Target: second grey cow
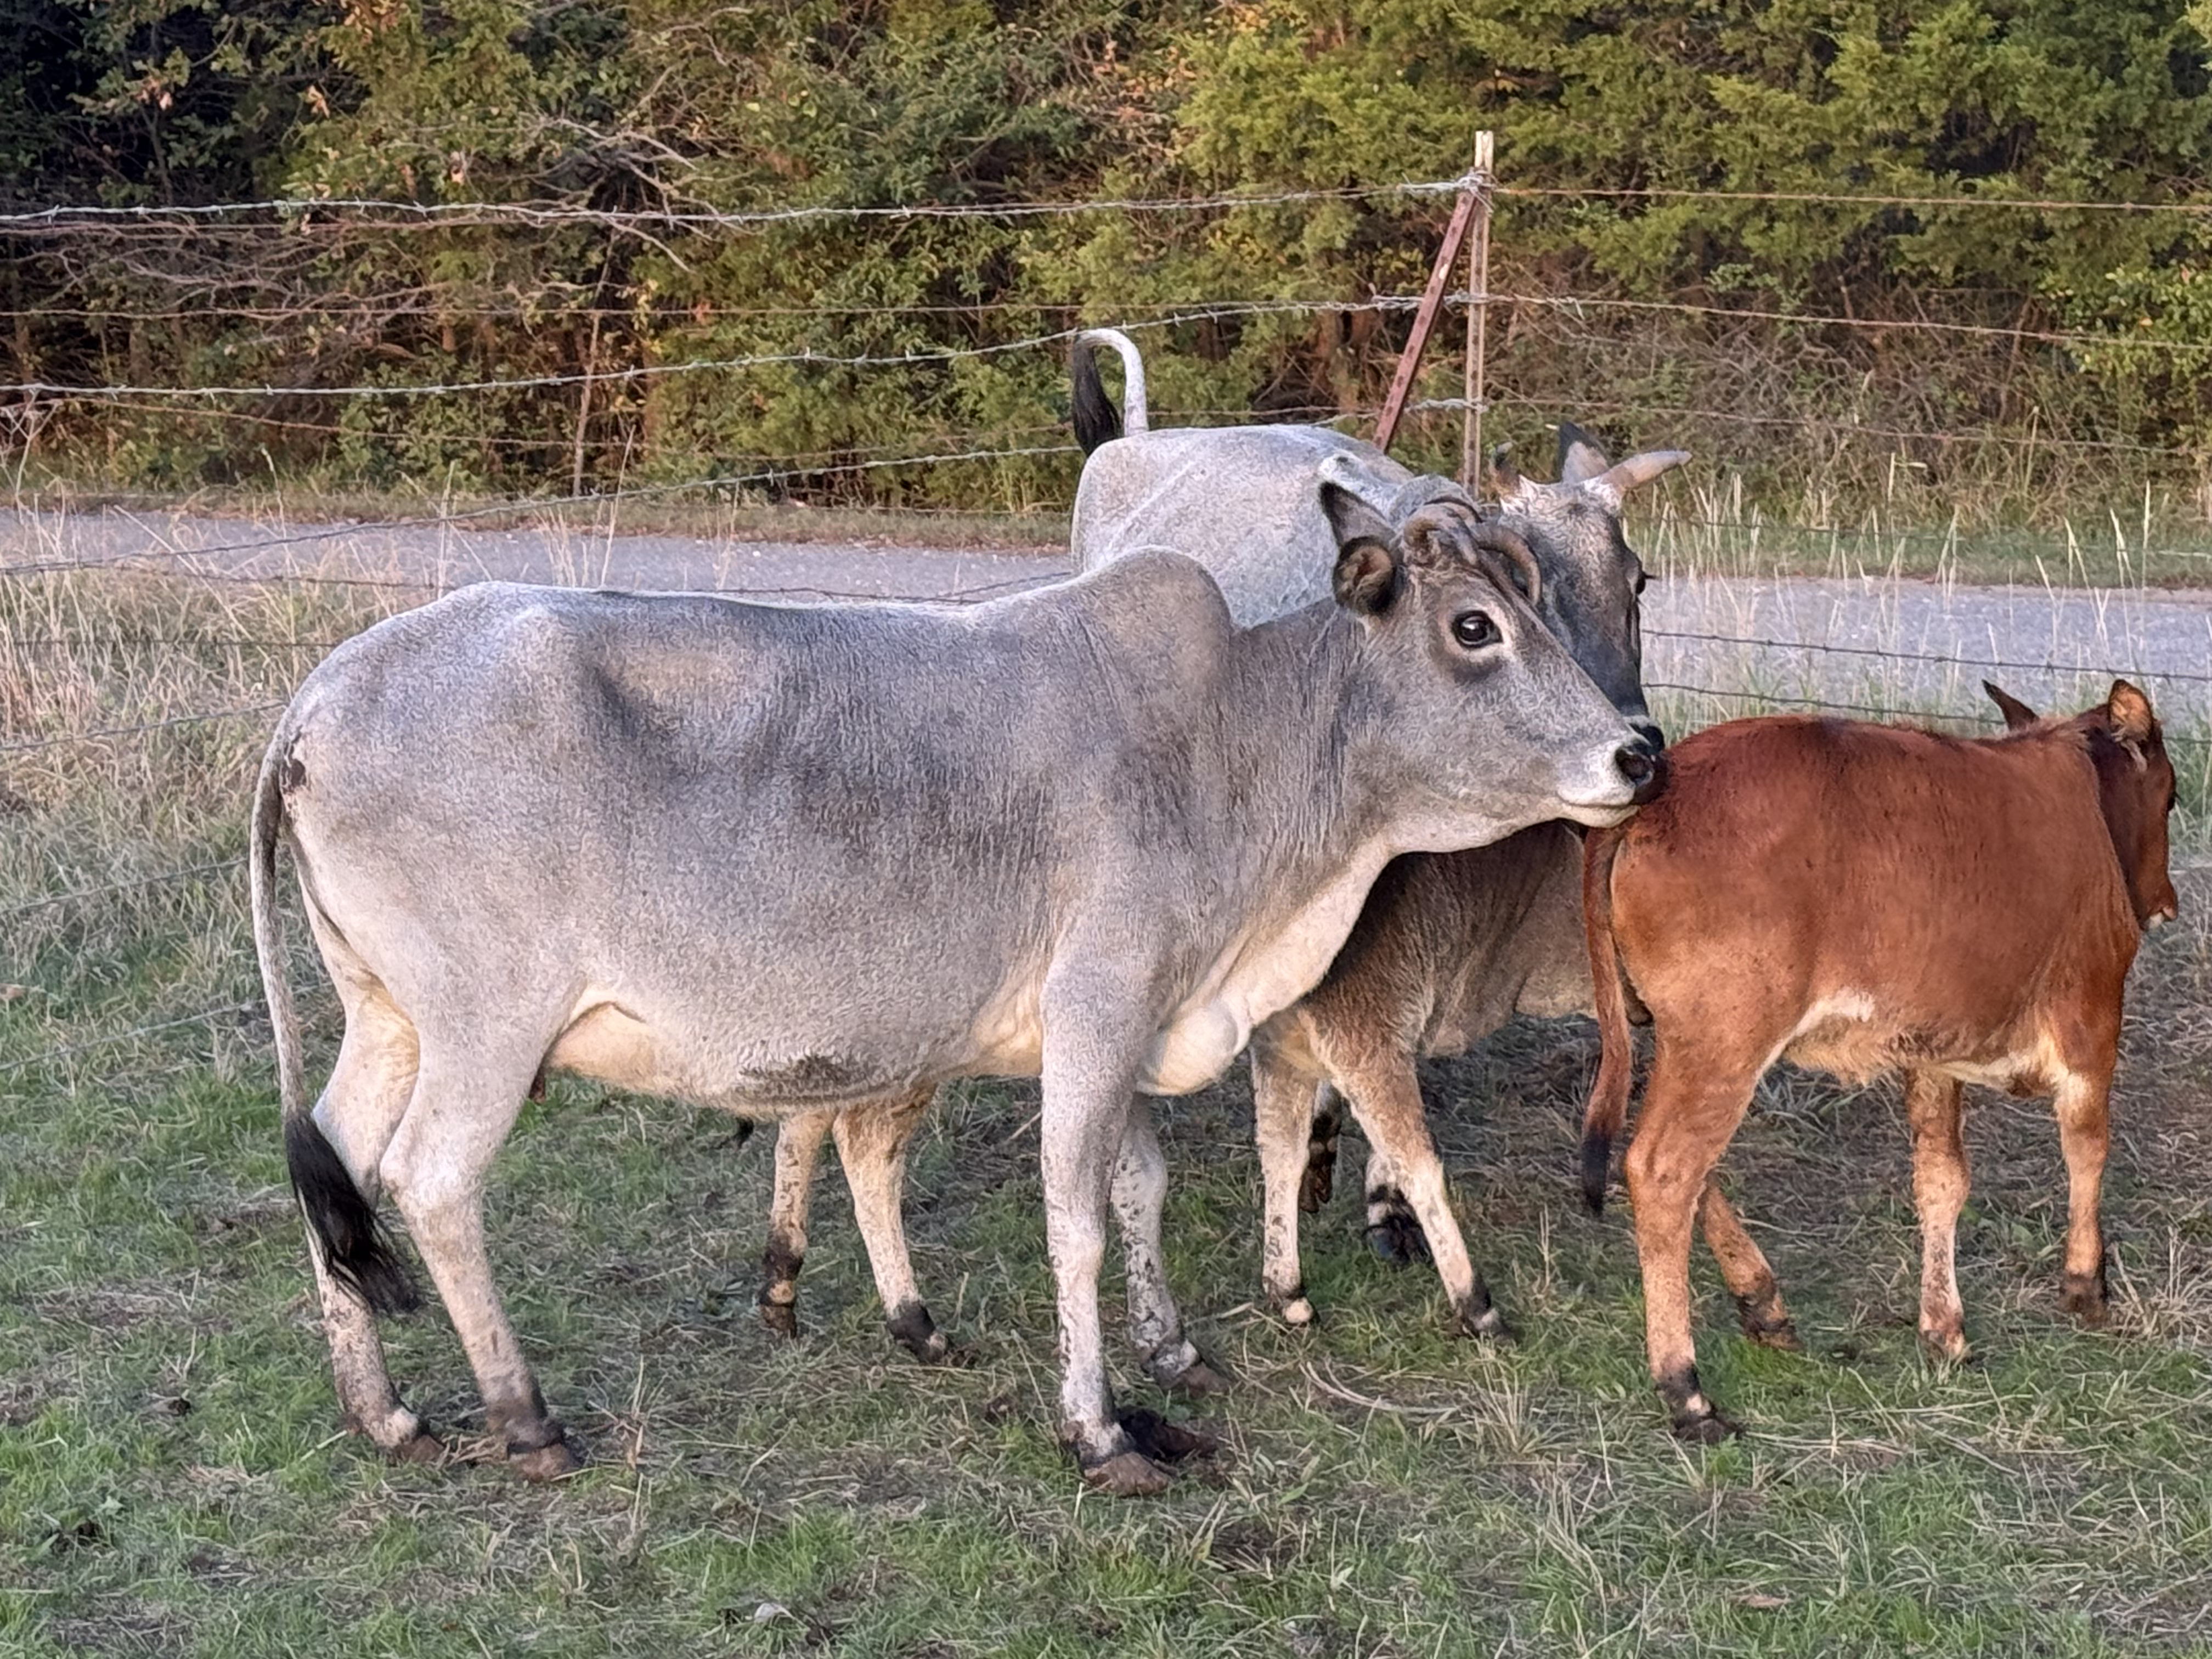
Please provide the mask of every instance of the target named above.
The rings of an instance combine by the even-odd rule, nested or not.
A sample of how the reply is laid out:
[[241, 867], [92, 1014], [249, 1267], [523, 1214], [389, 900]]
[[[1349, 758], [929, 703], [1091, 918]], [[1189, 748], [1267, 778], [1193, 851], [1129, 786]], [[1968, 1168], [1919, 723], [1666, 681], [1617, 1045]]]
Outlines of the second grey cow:
[[[1218, 1075], [1259, 1025], [1322, 977], [1381, 868], [1404, 852], [1476, 845], [1560, 815], [1616, 823], [1656, 782], [1653, 757], [1522, 599], [1528, 552], [1507, 533], [1437, 512], [1393, 527], [1339, 493], [1334, 599], [1240, 630], [1202, 568], [1170, 551], [1135, 556], [1067, 584], [977, 606], [763, 607], [707, 596], [612, 595], [487, 583], [392, 619], [338, 647], [302, 684], [272, 736], [254, 799], [251, 866], [256, 943], [276, 1033], [286, 1138], [346, 1421], [394, 1455], [419, 1455], [437, 1444], [392, 1387], [371, 1314], [407, 1300], [374, 1206], [390, 1193], [459, 1330], [496, 1433], [523, 1474], [553, 1477], [575, 1465], [501, 1306], [483, 1236], [483, 1181], [535, 1079], [550, 1067], [759, 1119], [904, 1098], [955, 1077], [1042, 1077], [1041, 1168], [1060, 1332], [1060, 1432], [1091, 1483], [1112, 1492], [1156, 1492], [1167, 1478], [1116, 1418], [1106, 1379], [1097, 1292], [1109, 1206], [1123, 1236], [1132, 1339], [1152, 1376], [1168, 1385], [1207, 1376], [1168, 1290], [1158, 1231], [1166, 1175], [1142, 1094], [1185, 1091]], [[315, 940], [346, 1012], [337, 1069], [310, 1110], [275, 902], [276, 851], [289, 839]]]

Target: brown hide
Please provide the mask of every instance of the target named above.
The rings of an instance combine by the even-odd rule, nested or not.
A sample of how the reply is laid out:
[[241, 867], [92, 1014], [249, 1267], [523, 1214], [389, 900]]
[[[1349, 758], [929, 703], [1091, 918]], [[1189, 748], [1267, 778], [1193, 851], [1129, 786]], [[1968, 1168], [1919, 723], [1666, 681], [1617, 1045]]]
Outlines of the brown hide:
[[[1957, 1125], [1960, 1081], [2057, 1096], [2073, 1195], [2066, 1263], [2069, 1305], [2087, 1315], [2101, 1311], [2101, 1247], [2094, 1213], [2124, 982], [2143, 925], [2173, 913], [2164, 835], [2173, 781], [2148, 702], [2122, 682], [2107, 703], [2071, 720], [2024, 723], [2003, 737], [1969, 741], [1916, 730], [1802, 717], [1747, 720], [1709, 729], [1674, 746], [1668, 792], [1626, 825], [1589, 838], [1583, 897], [1605, 1055], [1586, 1117], [1584, 1180], [1594, 1208], [1601, 1200], [1608, 1148], [1626, 1118], [1631, 1055], [1620, 974], [1650, 1009], [1656, 1031], [1652, 1074], [1627, 1170], [1644, 1271], [1653, 1374], [1681, 1432], [1706, 1439], [1724, 1425], [1698, 1389], [1689, 1335], [1686, 1267], [1691, 1216], [1763, 1073], [1779, 1057], [1853, 1079], [1905, 1071], [1924, 1236], [1923, 1335], [1942, 1352], [1963, 1353], [1948, 1237], [1966, 1185]], [[1741, 1273], [1765, 1273], [1754, 1246]]]

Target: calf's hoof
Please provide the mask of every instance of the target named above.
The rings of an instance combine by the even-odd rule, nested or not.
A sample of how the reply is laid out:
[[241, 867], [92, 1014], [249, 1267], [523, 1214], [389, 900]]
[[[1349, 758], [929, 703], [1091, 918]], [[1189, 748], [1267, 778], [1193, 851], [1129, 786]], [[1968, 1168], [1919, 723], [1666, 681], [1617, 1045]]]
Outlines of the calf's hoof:
[[2110, 1321], [2105, 1273], [2101, 1267], [2094, 1273], [2067, 1273], [2064, 1278], [2061, 1303], [2063, 1310], [2089, 1328], [2103, 1328]]
[[1765, 1304], [1740, 1300], [1736, 1303], [1740, 1326], [1745, 1336], [1759, 1346], [1782, 1352], [1802, 1352], [1804, 1346], [1790, 1316], [1784, 1311], [1778, 1302]]
[[1468, 1308], [1456, 1310], [1454, 1319], [1454, 1334], [1498, 1346], [1511, 1346], [1518, 1342], [1518, 1335], [1494, 1304], [1477, 1309]]
[[1431, 1254], [1425, 1237], [1412, 1212], [1392, 1196], [1371, 1202], [1365, 1237], [1370, 1249], [1384, 1262], [1401, 1267], [1431, 1261]]
[[1961, 1327], [1954, 1326], [1923, 1326], [1919, 1331], [1919, 1340], [1923, 1353], [1929, 1362], [1942, 1365], [1954, 1365], [1966, 1363], [1972, 1357], [1972, 1351]]
[[1678, 1410], [1670, 1414], [1670, 1430], [1675, 1437], [1687, 1443], [1705, 1445], [1717, 1445], [1741, 1434], [1741, 1426], [1708, 1406], [1701, 1413]]
[[557, 1437], [545, 1445], [526, 1450], [509, 1450], [509, 1464], [519, 1475], [533, 1483], [544, 1483], [562, 1480], [582, 1468], [582, 1460], [563, 1437]]
[[1095, 1463], [1085, 1462], [1082, 1468], [1082, 1479], [1086, 1486], [1115, 1497], [1149, 1497], [1164, 1492], [1172, 1480], [1170, 1474], [1140, 1452], [1132, 1449], [1114, 1454]]
[[385, 1449], [385, 1455], [394, 1464], [415, 1464], [434, 1466], [444, 1463], [451, 1455], [451, 1449], [443, 1440], [430, 1431], [426, 1424], [407, 1440], [394, 1447]]
[[1139, 1454], [1158, 1463], [1176, 1463], [1194, 1456], [1208, 1458], [1218, 1451], [1221, 1443], [1218, 1437], [1198, 1425], [1178, 1425], [1146, 1408], [1131, 1408], [1117, 1413], [1117, 1419]]
[[1162, 1386], [1193, 1398], [1203, 1398], [1224, 1394], [1231, 1387], [1228, 1377], [1200, 1358], [1196, 1360], [1173, 1377], [1160, 1379]]
[[778, 1302], [763, 1294], [757, 1304], [763, 1325], [769, 1334], [777, 1338], [788, 1340], [796, 1339], [799, 1334], [795, 1302]]
[[903, 1346], [917, 1362], [926, 1364], [945, 1364], [951, 1355], [951, 1345], [942, 1333], [937, 1329], [925, 1305], [916, 1302], [889, 1316], [885, 1323], [890, 1334]]

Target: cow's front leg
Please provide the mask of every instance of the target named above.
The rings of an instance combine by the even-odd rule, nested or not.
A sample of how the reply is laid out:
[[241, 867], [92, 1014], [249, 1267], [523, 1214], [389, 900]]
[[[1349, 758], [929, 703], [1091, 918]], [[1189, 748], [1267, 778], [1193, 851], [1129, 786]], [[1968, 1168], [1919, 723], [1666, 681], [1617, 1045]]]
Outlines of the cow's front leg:
[[902, 1097], [848, 1109], [836, 1115], [835, 1130], [840, 1157], [890, 1334], [922, 1363], [934, 1363], [945, 1358], [950, 1348], [920, 1296], [903, 1231], [902, 1204], [906, 1156], [910, 1141], [933, 1097], [933, 1090], [924, 1089]]
[[1086, 1483], [1116, 1495], [1148, 1495], [1165, 1489], [1169, 1474], [1139, 1451], [1115, 1417], [1105, 1370], [1098, 1292], [1109, 1190], [1132, 1103], [1132, 1091], [1146, 1035], [1133, 1018], [1119, 1035], [1097, 1023], [1097, 1011], [1109, 1004], [1090, 988], [1062, 984], [1048, 991], [1043, 1048], [1041, 1164], [1048, 1254], [1056, 1284], [1061, 1377], [1059, 1436], [1077, 1460]]
[[1963, 1310], [1955, 1279], [1956, 1223], [1969, 1193], [1969, 1171], [1961, 1133], [1961, 1084], [1926, 1070], [1908, 1071], [1905, 1093], [1913, 1144], [1914, 1189], [1922, 1235], [1923, 1265], [1919, 1330], [1923, 1346], [1934, 1358], [1957, 1362], [1967, 1357], [1968, 1345], [1963, 1331]]
[[1111, 1197], [1125, 1251], [1125, 1280], [1132, 1340], [1148, 1372], [1163, 1386], [1200, 1395], [1220, 1391], [1226, 1384], [1182, 1334], [1179, 1313], [1166, 1281], [1160, 1231], [1168, 1176], [1146, 1099], [1138, 1097], [1130, 1104], [1111, 1185]]
[[772, 1334], [788, 1339], [798, 1335], [796, 1312], [797, 1281], [807, 1249], [807, 1228], [813, 1180], [819, 1152], [839, 1118], [836, 1109], [823, 1109], [786, 1117], [778, 1127], [770, 1217], [763, 1261], [763, 1282], [757, 1303], [763, 1323]]
[[2063, 1310], [2090, 1327], [2102, 1327], [2108, 1318], [2105, 1256], [2099, 1212], [2102, 1176], [2109, 1149], [2109, 1094], [2112, 1071], [2108, 1061], [2100, 1073], [2068, 1074], [2060, 1083], [2054, 1103], [2061, 1133], [2062, 1151], [2069, 1174], [2069, 1226], [2064, 1256]]

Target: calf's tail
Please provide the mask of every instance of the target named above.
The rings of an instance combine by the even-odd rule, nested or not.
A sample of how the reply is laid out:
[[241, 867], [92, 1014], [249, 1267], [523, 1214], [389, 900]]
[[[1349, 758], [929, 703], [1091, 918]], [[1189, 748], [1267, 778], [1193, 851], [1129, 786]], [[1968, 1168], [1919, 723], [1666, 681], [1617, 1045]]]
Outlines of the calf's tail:
[[377, 1312], [400, 1313], [416, 1306], [420, 1298], [377, 1215], [308, 1109], [297, 1017], [285, 968], [283, 938], [276, 908], [276, 856], [284, 817], [283, 778], [289, 759], [289, 734], [280, 728], [259, 774], [252, 815], [249, 874], [253, 937], [275, 1040], [283, 1133], [289, 1173], [298, 1200], [323, 1261], [332, 1278]]
[[1601, 1044], [1601, 1065], [1585, 1109], [1581, 1156], [1582, 1186], [1586, 1205], [1593, 1215], [1603, 1212], [1613, 1148], [1626, 1124], [1632, 1074], [1633, 1048], [1613, 921], [1612, 870], [1623, 831], [1611, 829], [1592, 832], [1585, 837], [1583, 895], [1585, 935]]
[[[1086, 456], [1113, 439], [1143, 434], [1148, 431], [1147, 390], [1144, 365], [1137, 345], [1128, 336], [1115, 329], [1092, 329], [1077, 335], [1071, 349], [1073, 420], [1078, 443]], [[1117, 410], [1104, 388], [1097, 367], [1094, 349], [1101, 345], [1111, 347], [1121, 357], [1125, 373], [1122, 409]]]

